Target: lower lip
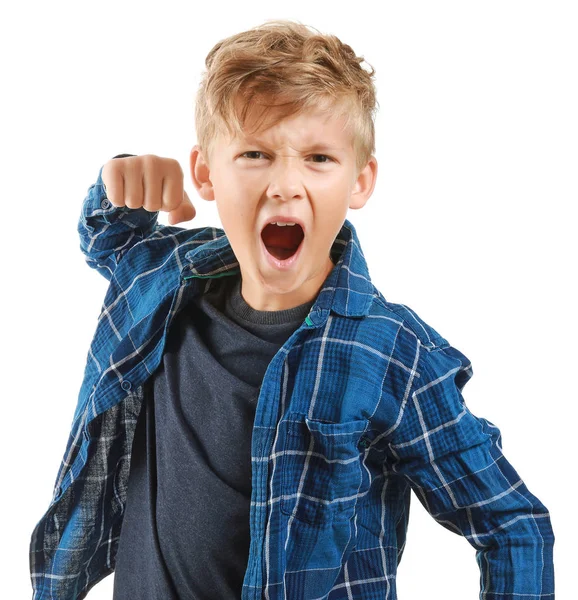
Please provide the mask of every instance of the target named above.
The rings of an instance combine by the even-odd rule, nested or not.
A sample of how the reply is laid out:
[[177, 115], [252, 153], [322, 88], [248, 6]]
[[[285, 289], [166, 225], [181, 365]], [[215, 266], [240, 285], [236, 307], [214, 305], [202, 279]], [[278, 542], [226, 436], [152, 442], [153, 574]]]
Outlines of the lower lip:
[[260, 243], [264, 254], [269, 264], [276, 269], [281, 271], [285, 271], [290, 269], [297, 261], [302, 253], [303, 247], [305, 243], [305, 237], [301, 242], [297, 250], [293, 255], [288, 258], [284, 260], [279, 260], [269, 253], [262, 239], [261, 235], [259, 235]]

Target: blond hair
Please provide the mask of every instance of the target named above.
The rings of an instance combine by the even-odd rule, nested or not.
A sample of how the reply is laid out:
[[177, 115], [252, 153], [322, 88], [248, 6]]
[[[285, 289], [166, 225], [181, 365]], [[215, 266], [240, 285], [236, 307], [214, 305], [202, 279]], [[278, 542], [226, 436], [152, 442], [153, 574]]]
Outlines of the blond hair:
[[[270, 20], [261, 25], [219, 41], [208, 54], [205, 60], [206, 70], [203, 74], [196, 98], [195, 115], [197, 142], [207, 161], [209, 156], [211, 142], [224, 129], [232, 137], [245, 131], [248, 108], [262, 108], [256, 129], [265, 129], [276, 124], [287, 117], [309, 109], [316, 109], [347, 117], [346, 126], [351, 128], [358, 174], [375, 151], [374, 119], [377, 101], [375, 88], [372, 78], [375, 72], [371, 66], [369, 72], [361, 67], [364, 57], [358, 57], [349, 45], [342, 43], [336, 36], [324, 34], [299, 22], [287, 20]], [[272, 112], [273, 118], [265, 121]], [[239, 116], [238, 107], [243, 110]]]

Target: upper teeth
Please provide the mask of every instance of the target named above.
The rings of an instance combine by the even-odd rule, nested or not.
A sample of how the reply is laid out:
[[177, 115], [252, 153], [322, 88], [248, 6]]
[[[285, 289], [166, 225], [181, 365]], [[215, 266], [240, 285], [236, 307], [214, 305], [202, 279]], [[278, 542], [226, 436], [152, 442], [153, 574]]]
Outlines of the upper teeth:
[[279, 226], [293, 226], [297, 223], [293, 222], [272, 222], [272, 224], [275, 224]]

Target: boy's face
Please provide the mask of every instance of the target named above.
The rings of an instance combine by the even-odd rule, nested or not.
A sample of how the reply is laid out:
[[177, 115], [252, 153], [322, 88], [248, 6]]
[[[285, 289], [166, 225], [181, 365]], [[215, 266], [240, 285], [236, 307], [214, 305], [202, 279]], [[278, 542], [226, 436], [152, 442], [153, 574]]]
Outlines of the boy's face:
[[[208, 159], [202, 155], [198, 144], [193, 147], [190, 157], [192, 180], [203, 200], [217, 200], [217, 209], [231, 246], [240, 264], [242, 297], [253, 309], [264, 311], [284, 310], [311, 301], [317, 296], [333, 266], [330, 256], [330, 249], [345, 220], [348, 208], [358, 209], [363, 207], [373, 191], [377, 173], [377, 161], [373, 156], [361, 172], [357, 173], [351, 133], [344, 129], [344, 120], [333, 113], [305, 112], [285, 119], [273, 127], [249, 136], [230, 138], [222, 134], [213, 141]], [[261, 237], [262, 230], [271, 218], [280, 215], [298, 218], [306, 228], [297, 259], [287, 268], [283, 269], [271, 264]]]

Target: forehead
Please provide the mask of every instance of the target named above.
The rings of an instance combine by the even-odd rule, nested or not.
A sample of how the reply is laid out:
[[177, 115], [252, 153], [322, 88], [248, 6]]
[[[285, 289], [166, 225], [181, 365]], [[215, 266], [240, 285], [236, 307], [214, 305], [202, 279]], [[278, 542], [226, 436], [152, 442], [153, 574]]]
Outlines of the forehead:
[[284, 117], [279, 113], [270, 115], [265, 123], [259, 124], [258, 113], [249, 109], [245, 124], [241, 132], [231, 136], [227, 133], [225, 143], [232, 145], [247, 143], [266, 144], [274, 147], [288, 144], [297, 148], [325, 148], [345, 151], [353, 147], [353, 140], [346, 116], [338, 112], [318, 109], [304, 109], [295, 114]]

